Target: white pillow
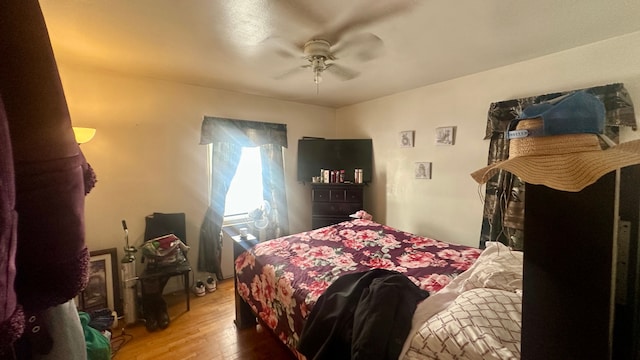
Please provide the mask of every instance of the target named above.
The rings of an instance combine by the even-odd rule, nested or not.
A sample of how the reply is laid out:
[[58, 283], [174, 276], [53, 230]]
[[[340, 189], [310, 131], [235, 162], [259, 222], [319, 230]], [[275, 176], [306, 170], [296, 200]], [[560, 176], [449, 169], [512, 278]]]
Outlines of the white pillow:
[[471, 289], [480, 288], [487, 288], [503, 290], [513, 292], [522, 291], [523, 256], [522, 252], [509, 249], [508, 247], [498, 242], [487, 242], [487, 247], [481, 254], [472, 268], [468, 270], [470, 273], [467, 279], [464, 280], [461, 285], [463, 292]]
[[463, 293], [446, 309], [438, 313], [425, 322], [413, 339], [404, 359], [475, 359], [479, 360], [492, 359], [520, 359], [521, 319], [521, 298], [518, 294], [507, 291], [493, 289], [477, 288]]

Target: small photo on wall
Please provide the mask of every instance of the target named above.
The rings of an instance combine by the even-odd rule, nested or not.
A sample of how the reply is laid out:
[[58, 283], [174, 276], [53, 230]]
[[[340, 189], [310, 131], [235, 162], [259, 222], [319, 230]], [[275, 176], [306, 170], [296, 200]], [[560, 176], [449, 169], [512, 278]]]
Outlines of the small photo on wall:
[[455, 127], [438, 127], [440, 128], [436, 128], [436, 137], [435, 141], [437, 145], [454, 145], [455, 137]]
[[399, 141], [400, 147], [414, 147], [414, 139], [415, 131], [401, 131], [399, 135]]
[[415, 178], [418, 179], [431, 179], [431, 162], [416, 162], [415, 165]]

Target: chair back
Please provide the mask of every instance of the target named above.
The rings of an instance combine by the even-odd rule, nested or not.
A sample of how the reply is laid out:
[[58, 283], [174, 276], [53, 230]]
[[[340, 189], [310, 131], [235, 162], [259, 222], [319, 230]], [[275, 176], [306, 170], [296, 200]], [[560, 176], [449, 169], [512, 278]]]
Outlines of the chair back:
[[186, 235], [186, 220], [185, 213], [160, 213], [154, 212], [154, 213], [145, 217], [145, 226], [144, 241], [148, 240], [169, 234], [173, 234], [179, 238], [183, 243], [187, 244]]

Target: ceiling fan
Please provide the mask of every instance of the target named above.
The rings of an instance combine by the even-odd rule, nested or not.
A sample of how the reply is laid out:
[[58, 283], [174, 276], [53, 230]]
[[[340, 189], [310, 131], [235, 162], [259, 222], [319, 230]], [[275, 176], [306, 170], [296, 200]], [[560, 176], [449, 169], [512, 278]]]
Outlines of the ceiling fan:
[[[322, 39], [313, 39], [306, 42], [302, 49], [303, 57], [308, 63], [292, 69], [275, 78], [281, 79], [296, 72], [300, 69], [310, 68], [312, 70], [314, 82], [318, 85], [322, 80], [322, 75], [324, 71], [330, 72], [343, 80], [349, 80], [358, 76], [359, 72], [334, 62], [341, 55], [340, 48], [333, 50], [329, 41]], [[359, 60], [366, 60], [375, 58], [383, 41], [373, 34], [365, 34], [369, 39], [367, 40], [369, 44], [368, 48], [359, 52], [356, 56]], [[361, 41], [364, 41], [361, 36]]]
[[346, 66], [336, 63], [340, 59], [350, 57], [362, 62], [371, 60], [380, 56], [383, 46], [383, 41], [373, 33], [367, 32], [358, 33], [357, 30], [374, 23], [409, 10], [416, 4], [416, 0], [386, 0], [382, 1], [360, 1], [357, 6], [347, 9], [341, 8], [337, 15], [317, 8], [317, 3], [301, 1], [280, 1], [276, 4], [286, 3], [286, 6], [282, 5], [282, 11], [288, 13], [288, 17], [296, 21], [301, 22], [304, 27], [311, 28], [314, 34], [310, 39], [301, 44], [275, 36], [266, 39], [276, 45], [276, 53], [281, 56], [289, 58], [304, 59], [304, 63], [276, 76], [275, 79], [282, 79], [298, 72], [302, 69], [311, 69], [316, 87], [322, 80], [322, 75], [326, 71], [343, 80], [350, 80], [358, 76], [359, 72]]

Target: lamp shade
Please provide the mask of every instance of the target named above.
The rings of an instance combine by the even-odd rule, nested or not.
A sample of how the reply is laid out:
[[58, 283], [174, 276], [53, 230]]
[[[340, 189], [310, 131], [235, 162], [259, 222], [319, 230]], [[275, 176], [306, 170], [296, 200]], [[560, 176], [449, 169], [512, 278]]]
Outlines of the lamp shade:
[[82, 144], [87, 142], [91, 140], [94, 136], [96, 132], [96, 129], [92, 128], [78, 127], [73, 127], [74, 135], [75, 133], [75, 138], [78, 144]]

